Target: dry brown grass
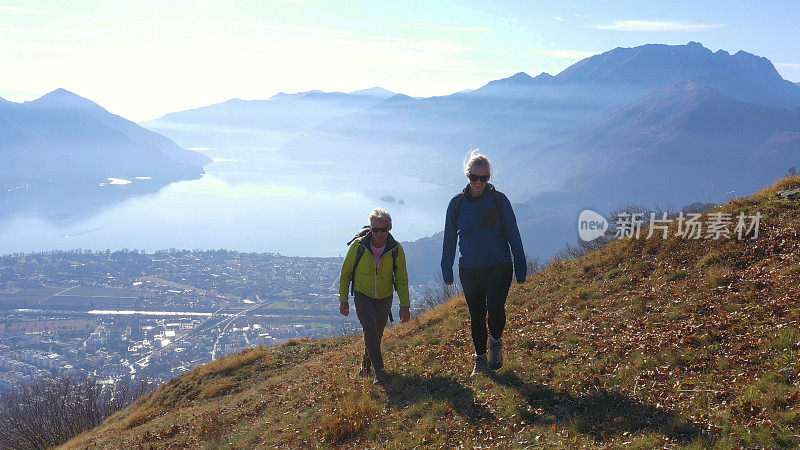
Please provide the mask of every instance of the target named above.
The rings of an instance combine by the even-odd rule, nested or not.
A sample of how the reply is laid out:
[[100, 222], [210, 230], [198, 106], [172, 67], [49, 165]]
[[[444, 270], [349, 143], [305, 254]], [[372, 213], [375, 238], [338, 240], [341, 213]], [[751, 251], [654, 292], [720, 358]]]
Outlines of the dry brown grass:
[[203, 398], [211, 398], [228, 393], [241, 384], [229, 376], [224, 378], [217, 379], [209, 383], [203, 385], [200, 397]]
[[358, 396], [351, 396], [340, 401], [338, 405], [334, 407], [332, 414], [327, 415], [322, 419], [321, 430], [321, 434], [325, 442], [338, 445], [354, 439], [360, 435], [374, 420], [380, 412], [379, 408], [376, 403], [368, 397]]
[[199, 367], [197, 371], [200, 376], [204, 376], [218, 374], [227, 374], [254, 363], [258, 361], [262, 363], [262, 366], [273, 362], [270, 351], [264, 346], [247, 349], [238, 353], [224, 356], [216, 360]]
[[125, 428], [133, 428], [143, 424], [147, 422], [151, 419], [156, 415], [152, 410], [146, 409], [140, 409], [133, 411], [126, 417], [125, 422]]

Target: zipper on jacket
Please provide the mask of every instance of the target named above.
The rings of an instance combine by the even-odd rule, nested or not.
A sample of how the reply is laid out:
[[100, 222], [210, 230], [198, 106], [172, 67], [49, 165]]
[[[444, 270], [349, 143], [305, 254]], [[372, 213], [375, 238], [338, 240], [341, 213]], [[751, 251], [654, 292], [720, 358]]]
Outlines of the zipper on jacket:
[[[374, 285], [374, 291], [375, 293], [373, 298], [378, 299], [377, 282], [378, 269], [382, 260], [385, 255], [393, 251], [397, 248], [397, 245], [387, 252], [383, 253], [375, 266]], [[371, 252], [371, 250], [366, 246], [364, 246], [366, 250]], [[374, 255], [373, 257], [373, 263], [374, 261]], [[394, 287], [393, 285], [393, 289], [394, 291]]]

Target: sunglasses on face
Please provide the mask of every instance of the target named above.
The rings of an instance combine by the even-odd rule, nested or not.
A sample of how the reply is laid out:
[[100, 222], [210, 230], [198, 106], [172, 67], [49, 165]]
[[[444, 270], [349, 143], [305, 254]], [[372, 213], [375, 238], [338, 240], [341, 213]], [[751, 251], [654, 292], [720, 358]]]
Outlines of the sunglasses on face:
[[377, 227], [373, 227], [372, 226], [371, 231], [375, 233], [383, 232], [387, 232], [389, 231], [389, 227], [383, 227], [381, 228]]
[[490, 175], [489, 174], [481, 176], [474, 174], [470, 173], [469, 172], [468, 177], [470, 181], [477, 181], [486, 182], [490, 179]]

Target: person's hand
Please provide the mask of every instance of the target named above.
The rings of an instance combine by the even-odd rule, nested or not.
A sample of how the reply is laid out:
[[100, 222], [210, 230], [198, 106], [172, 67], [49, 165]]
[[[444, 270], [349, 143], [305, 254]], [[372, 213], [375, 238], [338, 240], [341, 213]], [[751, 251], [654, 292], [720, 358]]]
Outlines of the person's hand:
[[400, 307], [399, 311], [401, 323], [405, 323], [409, 321], [410, 319], [410, 307]]
[[340, 306], [339, 310], [341, 315], [348, 316], [349, 314], [349, 302], [340, 302]]

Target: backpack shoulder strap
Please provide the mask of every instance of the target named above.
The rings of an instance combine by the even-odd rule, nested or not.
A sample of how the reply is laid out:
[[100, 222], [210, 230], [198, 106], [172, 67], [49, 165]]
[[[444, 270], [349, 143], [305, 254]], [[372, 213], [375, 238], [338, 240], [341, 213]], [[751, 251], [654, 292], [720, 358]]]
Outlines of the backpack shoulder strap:
[[365, 249], [363, 245], [359, 245], [357, 249], [357, 253], [356, 258], [354, 265], [354, 267], [357, 266], [364, 253]]
[[463, 203], [464, 197], [463, 193], [459, 193], [456, 198], [455, 208], [454, 213], [455, 217], [457, 218]]
[[354, 291], [355, 277], [356, 268], [358, 265], [363, 255], [365, 250], [364, 246], [359, 243], [357, 248], [357, 252], [355, 261], [353, 266], [353, 270], [351, 278], [351, 295], [354, 295]]
[[502, 196], [498, 191], [494, 190], [493, 193], [497, 211], [500, 219], [500, 223], [502, 229], [503, 227], [503, 208], [504, 204]]
[[392, 274], [393, 278], [393, 284], [395, 291], [398, 291], [396, 279], [397, 262], [397, 258], [399, 251], [399, 247], [397, 246], [391, 251], [393, 263], [393, 270]]
[[497, 210], [500, 215], [501, 219], [502, 217], [503, 208], [504, 204], [502, 196], [498, 191], [494, 190], [493, 192]]

